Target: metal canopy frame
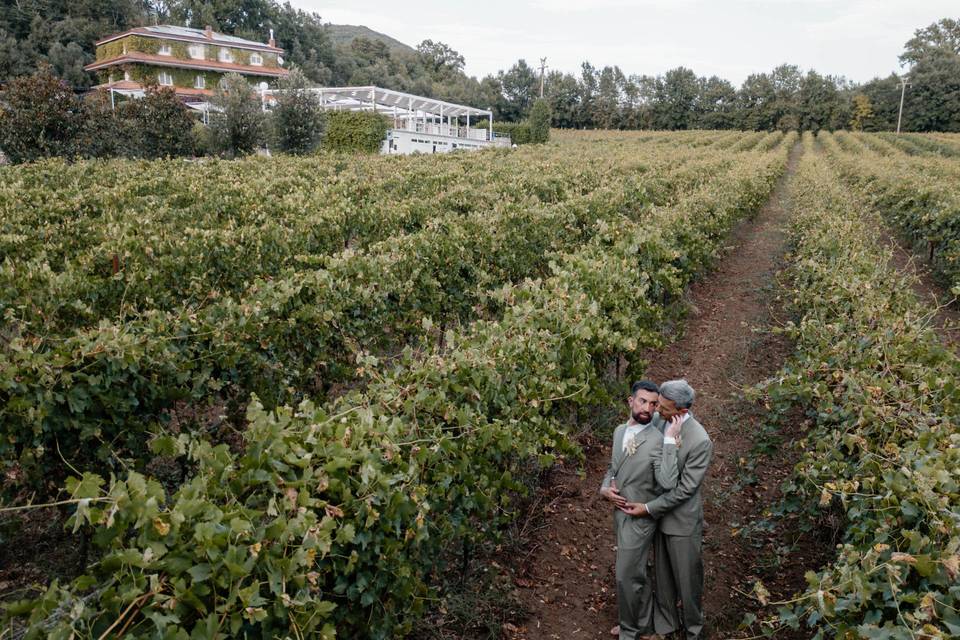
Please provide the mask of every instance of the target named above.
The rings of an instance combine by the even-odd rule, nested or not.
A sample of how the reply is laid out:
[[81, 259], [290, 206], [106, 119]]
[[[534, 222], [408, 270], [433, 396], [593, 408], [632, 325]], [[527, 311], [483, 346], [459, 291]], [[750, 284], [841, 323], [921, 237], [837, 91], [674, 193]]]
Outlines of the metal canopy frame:
[[320, 97], [321, 104], [329, 108], [362, 109], [370, 109], [386, 113], [415, 116], [419, 115], [445, 117], [476, 116], [487, 116], [492, 122], [492, 111], [373, 86], [324, 87], [310, 89]]

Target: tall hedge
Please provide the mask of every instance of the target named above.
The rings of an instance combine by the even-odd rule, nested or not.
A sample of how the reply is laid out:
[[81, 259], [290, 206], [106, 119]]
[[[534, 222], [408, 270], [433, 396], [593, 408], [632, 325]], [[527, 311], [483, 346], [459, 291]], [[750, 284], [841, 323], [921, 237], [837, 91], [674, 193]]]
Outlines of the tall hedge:
[[389, 128], [389, 121], [381, 115], [368, 112], [350, 111], [335, 111], [327, 113], [326, 122], [326, 130], [323, 142], [324, 147], [333, 151], [357, 151], [374, 153], [379, 151]]
[[549, 139], [551, 116], [551, 110], [545, 99], [537, 99], [534, 104], [527, 120], [530, 134], [530, 142], [535, 143], [546, 143]]
[[531, 142], [531, 134], [529, 124], [525, 121], [519, 122], [495, 122], [493, 125], [493, 132], [504, 135], [509, 135], [513, 144], [521, 145]]

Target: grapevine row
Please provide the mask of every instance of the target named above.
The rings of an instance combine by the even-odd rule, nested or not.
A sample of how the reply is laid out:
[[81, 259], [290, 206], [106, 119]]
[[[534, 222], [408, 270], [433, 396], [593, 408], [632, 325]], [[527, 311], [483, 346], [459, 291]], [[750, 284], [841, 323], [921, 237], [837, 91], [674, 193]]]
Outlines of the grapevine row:
[[168, 312], [154, 309], [120, 320], [102, 319], [98, 327], [47, 338], [27, 333], [12, 337], [0, 363], [0, 379], [6, 402], [0, 416], [7, 437], [0, 448], [7, 463], [16, 460], [25, 481], [55, 478], [62, 450], [72, 451], [71, 463], [78, 468], [92, 463], [120, 465], [118, 458], [140, 458], [147, 435], [178, 400], [201, 406], [257, 395], [269, 406], [296, 400], [300, 393], [315, 395], [355, 379], [355, 358], [365, 353], [400, 349], [421, 332], [424, 320], [448, 325], [496, 312], [485, 309], [486, 289], [541, 274], [550, 262], [550, 252], [583, 242], [602, 229], [640, 215], [651, 204], [663, 204], [729, 166], [729, 157], [692, 162], [662, 175], [627, 176], [580, 198], [550, 206], [518, 207], [429, 224], [423, 231], [393, 240], [374, 251], [347, 251], [325, 260], [322, 268], [298, 271], [257, 282], [240, 296], [221, 296], [202, 308], [187, 307]]
[[860, 198], [843, 187], [827, 158], [814, 152], [810, 134], [791, 194], [796, 217], [792, 233], [796, 246], [789, 272], [789, 293], [799, 318], [787, 330], [796, 341], [796, 353], [767, 389], [771, 403], [783, 410], [794, 404], [805, 408], [814, 425], [803, 441], [807, 449], [786, 489], [812, 508], [842, 513], [845, 531], [832, 564], [807, 575], [808, 588], [795, 605], [780, 609], [780, 621], [795, 627], [804, 622], [817, 629], [815, 639], [858, 637], [899, 639], [956, 637], [960, 630], [960, 593], [956, 586], [960, 577], [960, 491], [956, 471], [960, 466], [960, 359], [942, 345], [927, 323], [928, 308], [917, 300], [906, 277], [898, 273], [887, 250], [868, 231], [880, 222]]
[[955, 189], [960, 172], [954, 160], [939, 158], [920, 158], [905, 156], [882, 157], [869, 153], [856, 156], [845, 152], [841, 146], [847, 136], [843, 134], [821, 136], [821, 142], [844, 177], [857, 187], [894, 227], [900, 231], [917, 249], [929, 255], [937, 272], [953, 287], [960, 285], [960, 196]]
[[564, 412], [601, 392], [603, 372], [610, 355], [623, 353], [634, 362], [643, 348], [659, 341], [658, 326], [665, 310], [655, 287], [666, 286], [671, 300], [679, 296], [692, 277], [712, 261], [731, 225], [763, 204], [786, 163], [786, 146], [771, 154], [749, 154], [723, 179], [707, 183], [676, 204], [606, 227], [581, 248], [555, 256], [549, 277], [502, 286], [493, 296], [504, 308], [498, 319], [478, 319], [421, 352], [407, 349], [390, 365], [366, 356], [360, 363], [371, 382], [321, 407], [310, 404], [270, 414], [253, 403], [244, 451], [238, 455], [180, 434], [156, 439], [157, 452], [189, 458], [196, 474], [169, 499], [159, 484], [135, 473], [109, 483], [91, 473], [70, 483], [70, 492], [78, 502], [77, 526], [93, 526], [104, 557], [70, 587], [55, 585], [40, 599], [22, 604], [16, 611], [30, 617], [34, 629], [93, 636], [125, 615], [127, 637], [230, 634], [384, 638], [403, 635], [430, 595], [429, 575], [452, 543], [489, 539], [512, 514], [510, 499], [520, 488], [515, 479], [532, 459], [548, 465], [554, 456], [574, 453], [564, 431]]

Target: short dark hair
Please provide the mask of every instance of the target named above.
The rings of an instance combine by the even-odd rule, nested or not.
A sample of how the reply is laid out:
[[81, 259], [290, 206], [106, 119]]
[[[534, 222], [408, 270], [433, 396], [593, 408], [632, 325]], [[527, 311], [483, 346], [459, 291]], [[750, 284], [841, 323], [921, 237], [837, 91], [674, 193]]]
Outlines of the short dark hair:
[[635, 395], [640, 389], [654, 393], [659, 393], [659, 388], [657, 384], [650, 380], [641, 380], [637, 382], [634, 382], [631, 388], [631, 396]]

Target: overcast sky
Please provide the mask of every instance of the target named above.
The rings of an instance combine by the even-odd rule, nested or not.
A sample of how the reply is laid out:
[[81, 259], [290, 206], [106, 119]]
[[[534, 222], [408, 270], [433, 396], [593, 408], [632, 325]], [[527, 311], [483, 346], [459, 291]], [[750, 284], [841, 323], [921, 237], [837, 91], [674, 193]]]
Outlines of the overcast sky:
[[718, 75], [739, 85], [750, 73], [769, 70], [784, 62], [861, 82], [899, 70], [898, 55], [915, 30], [945, 17], [960, 18], [959, 0], [878, 1], [872, 0], [491, 0], [476, 2], [416, 0], [291, 0], [294, 6], [318, 13], [326, 23], [364, 25], [413, 46], [425, 39], [445, 42], [465, 56], [467, 74], [480, 77], [507, 68], [523, 57], [533, 67], [545, 56], [550, 69], [577, 72], [584, 59], [599, 67], [618, 64], [625, 73], [655, 75], [681, 65], [692, 69], [699, 75]]

